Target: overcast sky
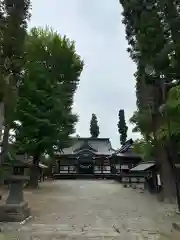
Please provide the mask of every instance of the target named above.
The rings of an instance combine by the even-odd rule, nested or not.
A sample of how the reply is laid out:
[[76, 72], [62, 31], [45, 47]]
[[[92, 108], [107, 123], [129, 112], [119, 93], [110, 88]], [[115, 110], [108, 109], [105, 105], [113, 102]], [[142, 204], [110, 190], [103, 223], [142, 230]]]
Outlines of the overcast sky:
[[32, 15], [30, 27], [39, 26], [43, 27], [47, 25], [51, 27], [62, 35], [67, 35], [71, 40], [75, 40], [77, 52], [84, 59], [85, 65], [81, 78], [80, 84], [75, 97], [74, 110], [80, 117], [76, 128], [78, 134], [82, 137], [89, 137], [89, 123], [93, 112], [97, 115], [100, 128], [100, 137], [109, 137], [112, 142], [112, 146], [115, 148], [119, 146], [119, 136], [117, 130], [118, 113], [119, 109], [125, 109], [126, 119], [129, 128], [128, 135], [134, 139], [139, 135], [132, 133], [132, 126], [129, 125], [129, 119], [136, 107], [135, 88], [134, 90], [135, 82], [133, 75], [136, 69], [126, 51], [127, 45], [125, 38], [125, 32], [123, 24], [121, 22], [121, 7], [118, 0], [93, 0], [89, 1], [83, 0], [32, 0]]

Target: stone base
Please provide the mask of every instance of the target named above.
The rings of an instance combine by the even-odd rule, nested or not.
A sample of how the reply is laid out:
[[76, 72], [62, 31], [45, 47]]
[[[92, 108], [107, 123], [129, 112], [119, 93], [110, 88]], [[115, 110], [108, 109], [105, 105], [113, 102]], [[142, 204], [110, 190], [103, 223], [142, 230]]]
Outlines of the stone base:
[[180, 215], [180, 211], [178, 210], [176, 210], [176, 214]]
[[135, 183], [132, 183], [131, 186], [132, 189], [136, 189], [137, 187]]
[[19, 204], [6, 204], [0, 205], [0, 222], [20, 222], [24, 220], [28, 217], [30, 216], [30, 209], [27, 202], [23, 202]]
[[175, 230], [180, 232], [180, 223], [172, 223], [173, 230], [174, 228]]

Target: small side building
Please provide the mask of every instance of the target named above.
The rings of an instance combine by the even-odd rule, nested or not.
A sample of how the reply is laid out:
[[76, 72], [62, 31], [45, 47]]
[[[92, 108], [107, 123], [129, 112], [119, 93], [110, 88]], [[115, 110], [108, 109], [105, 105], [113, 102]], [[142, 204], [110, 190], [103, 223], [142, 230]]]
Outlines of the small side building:
[[119, 177], [120, 180], [123, 173], [128, 173], [130, 170], [131, 169], [137, 165], [142, 161], [142, 157], [139, 155], [133, 152], [133, 140], [131, 139], [129, 139], [121, 148], [117, 150], [112, 154], [110, 158], [112, 163], [115, 165], [117, 177]]
[[119, 153], [116, 153], [118, 154], [114, 156], [114, 160], [116, 165], [117, 172], [118, 174], [125, 173], [129, 172], [129, 170], [136, 166], [138, 164], [142, 161], [142, 159], [140, 155], [134, 153], [132, 147], [130, 147], [127, 151]]
[[130, 185], [135, 188], [143, 188], [141, 189], [149, 188], [147, 189], [151, 192], [156, 192], [157, 188], [157, 167], [154, 161], [150, 161], [152, 162], [142, 162], [135, 167], [131, 169], [130, 170], [128, 173], [123, 173], [122, 176], [122, 182]]

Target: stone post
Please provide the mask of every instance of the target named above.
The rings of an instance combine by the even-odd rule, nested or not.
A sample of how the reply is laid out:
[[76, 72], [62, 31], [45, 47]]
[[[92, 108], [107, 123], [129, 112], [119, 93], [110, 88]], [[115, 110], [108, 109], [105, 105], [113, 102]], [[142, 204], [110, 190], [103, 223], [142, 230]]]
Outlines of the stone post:
[[23, 186], [25, 182], [29, 180], [29, 177], [23, 175], [24, 171], [24, 167], [23, 166], [19, 166], [17, 167], [13, 167], [13, 174], [9, 179], [11, 183], [9, 194], [5, 203], [6, 204], [0, 205], [0, 221], [3, 222], [20, 222], [24, 220], [28, 217], [30, 216], [30, 210], [28, 206], [28, 203], [24, 201], [23, 190]]

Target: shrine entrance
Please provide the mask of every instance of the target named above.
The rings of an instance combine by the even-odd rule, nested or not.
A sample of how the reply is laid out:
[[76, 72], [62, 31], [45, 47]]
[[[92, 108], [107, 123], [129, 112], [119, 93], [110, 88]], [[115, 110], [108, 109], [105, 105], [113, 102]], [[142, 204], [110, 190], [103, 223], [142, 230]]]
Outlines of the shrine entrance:
[[79, 161], [79, 174], [94, 174], [94, 170], [93, 161], [89, 161], [91, 160], [87, 161], [87, 160], [83, 161], [83, 159]]

